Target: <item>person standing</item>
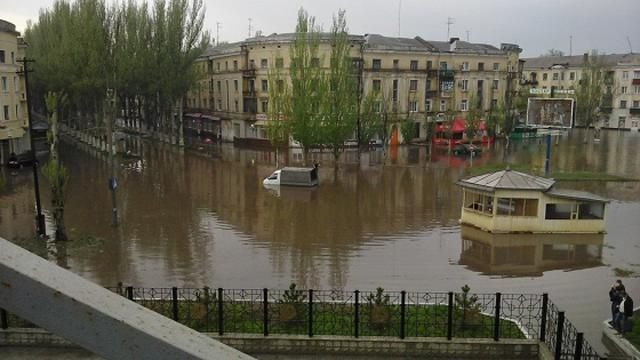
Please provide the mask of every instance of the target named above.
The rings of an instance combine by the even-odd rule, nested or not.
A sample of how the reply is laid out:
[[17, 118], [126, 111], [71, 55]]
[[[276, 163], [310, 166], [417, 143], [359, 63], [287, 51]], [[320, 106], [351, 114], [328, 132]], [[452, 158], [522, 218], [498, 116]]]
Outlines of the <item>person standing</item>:
[[622, 301], [621, 293], [625, 291], [625, 288], [621, 281], [622, 280], [617, 279], [611, 287], [609, 291], [609, 295], [611, 303], [611, 321], [609, 321], [609, 326], [615, 327], [616, 317], [619, 311], [620, 311], [619, 306]]
[[621, 295], [622, 300], [619, 306], [619, 313], [617, 314], [616, 329], [620, 333], [624, 335], [627, 332], [631, 331], [632, 325], [632, 318], [634, 310], [633, 306], [633, 301], [626, 291], [622, 290]]

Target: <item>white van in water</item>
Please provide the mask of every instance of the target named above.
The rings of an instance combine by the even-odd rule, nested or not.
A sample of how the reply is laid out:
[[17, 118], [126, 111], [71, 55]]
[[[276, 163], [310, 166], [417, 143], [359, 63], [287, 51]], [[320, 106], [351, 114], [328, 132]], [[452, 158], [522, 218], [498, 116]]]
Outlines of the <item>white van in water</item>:
[[263, 180], [263, 185], [275, 185], [296, 186], [311, 187], [319, 185], [318, 176], [318, 166], [310, 168], [286, 167], [275, 171]]

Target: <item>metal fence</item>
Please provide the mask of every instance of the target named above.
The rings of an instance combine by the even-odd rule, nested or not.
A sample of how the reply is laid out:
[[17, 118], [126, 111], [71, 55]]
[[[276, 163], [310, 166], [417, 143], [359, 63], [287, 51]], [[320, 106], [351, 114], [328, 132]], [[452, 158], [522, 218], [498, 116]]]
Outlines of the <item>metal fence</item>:
[[[547, 294], [475, 294], [468, 292], [445, 292], [367, 291], [318, 290], [290, 288], [286, 290], [258, 289], [166, 288], [143, 288], [118, 286], [109, 289], [145, 307], [201, 332], [233, 333], [305, 335], [311, 337], [318, 335], [334, 335], [355, 337], [382, 336], [403, 338], [412, 337], [469, 338], [512, 339], [533, 339], [545, 344], [557, 359], [601, 359], [580, 333], [548, 298]], [[0, 309], [0, 325], [1, 329], [35, 326]]]

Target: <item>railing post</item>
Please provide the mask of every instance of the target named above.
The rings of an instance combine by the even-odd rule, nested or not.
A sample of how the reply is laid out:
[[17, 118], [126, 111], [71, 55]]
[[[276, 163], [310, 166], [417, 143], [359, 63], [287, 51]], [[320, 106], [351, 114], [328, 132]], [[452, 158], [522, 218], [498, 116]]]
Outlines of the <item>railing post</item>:
[[309, 288], [308, 293], [309, 300], [308, 307], [308, 333], [309, 337], [313, 337], [313, 290]]
[[4, 309], [0, 309], [0, 328], [3, 329], [7, 329], [8, 327], [8, 315], [6, 310]]
[[133, 301], [134, 300], [133, 295], [133, 288], [132, 286], [128, 286], [126, 289], [128, 299]]
[[172, 312], [174, 322], [179, 320], [178, 315], [178, 291], [177, 287], [172, 287]]
[[555, 360], [561, 360], [562, 355], [563, 331], [565, 317], [565, 313], [563, 312], [558, 312], [558, 321], [556, 334], [555, 355]]
[[268, 289], [264, 287], [263, 292], [263, 334], [265, 337], [268, 336]]
[[405, 329], [406, 317], [405, 319], [406, 313], [405, 314], [406, 308], [406, 291], [402, 290], [404, 291], [401, 291], [401, 306], [400, 310], [401, 314], [400, 321], [400, 339], [404, 339], [405, 337]]
[[208, 333], [211, 329], [210, 328], [210, 305], [209, 307], [210, 299], [210, 291], [209, 287], [205, 286], [203, 289], [203, 295], [205, 311], [205, 320], [204, 318], [206, 330]]
[[355, 290], [354, 297], [355, 295], [354, 312], [354, 337], [357, 338], [359, 337], [359, 294], [359, 290]]
[[584, 339], [584, 333], [580, 332], [576, 334], [576, 336], [574, 360], [581, 360], [582, 356], [582, 352]]
[[501, 293], [497, 292], [495, 296], [495, 307], [494, 328], [494, 341], [499, 341], [500, 329], [500, 319], [501, 297]]
[[218, 333], [220, 336], [224, 335], [224, 317], [223, 296], [223, 288], [218, 288]]
[[548, 295], [549, 294], [545, 293], [542, 296], [542, 308], [541, 321], [540, 336], [540, 340], [541, 342], [545, 342], [546, 334], [547, 318], [548, 306]]
[[453, 327], [453, 292], [449, 292], [448, 295], [448, 303], [447, 334], [447, 339], [450, 340], [452, 339], [453, 331], [452, 333]]

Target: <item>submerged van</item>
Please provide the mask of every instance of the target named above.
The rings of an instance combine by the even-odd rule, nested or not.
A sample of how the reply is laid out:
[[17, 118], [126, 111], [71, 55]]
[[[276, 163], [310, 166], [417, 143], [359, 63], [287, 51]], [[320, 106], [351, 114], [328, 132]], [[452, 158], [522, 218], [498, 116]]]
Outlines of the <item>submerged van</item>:
[[304, 187], [313, 187], [319, 185], [318, 174], [318, 167], [309, 168], [289, 167], [285, 167], [275, 171], [263, 180], [263, 185], [299, 186]]

